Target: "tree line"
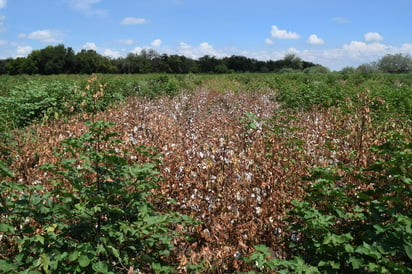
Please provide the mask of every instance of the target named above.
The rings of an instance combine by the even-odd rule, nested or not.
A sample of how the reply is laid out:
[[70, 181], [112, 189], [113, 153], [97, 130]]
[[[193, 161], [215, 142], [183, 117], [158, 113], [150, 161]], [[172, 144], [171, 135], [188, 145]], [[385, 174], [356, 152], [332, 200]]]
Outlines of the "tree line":
[[305, 61], [298, 57], [292, 54], [287, 55], [281, 60], [277, 60], [261, 61], [247, 57], [234, 55], [229, 57], [219, 58], [210, 55], [206, 55], [198, 59], [194, 59], [181, 55], [176, 55], [160, 54], [153, 50], [143, 50], [139, 53], [129, 53], [126, 57], [112, 58], [104, 56], [91, 49], [83, 49], [77, 53], [70, 47], [66, 47], [61, 44], [56, 46], [48, 46], [39, 50], [34, 50], [26, 57], [8, 58], [10, 59], [0, 60], [0, 74], [7, 74], [11, 75], [24, 74], [39, 74], [43, 75], [58, 74], [80, 74], [103, 73], [118, 73], [122, 74], [135, 73], [172, 73], [176, 74], [189, 73], [204, 73], [259, 72], [283, 72], [287, 71], [324, 72], [329, 72], [327, 68], [320, 65]]
[[387, 54], [378, 60], [370, 63], [366, 63], [362, 64], [355, 68], [353, 67], [346, 67], [341, 70], [342, 73], [348, 73], [346, 74], [355, 73], [367, 74], [374, 73], [412, 73], [412, 57], [408, 55], [404, 55], [400, 53], [395, 54]]

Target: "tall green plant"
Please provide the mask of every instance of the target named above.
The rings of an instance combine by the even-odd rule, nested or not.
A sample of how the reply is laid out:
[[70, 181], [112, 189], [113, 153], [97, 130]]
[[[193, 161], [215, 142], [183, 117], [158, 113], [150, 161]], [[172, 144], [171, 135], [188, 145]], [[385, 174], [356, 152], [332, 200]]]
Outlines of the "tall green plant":
[[[247, 262], [257, 262], [257, 266], [266, 267], [284, 274], [290, 271], [305, 273], [412, 273], [412, 212], [411, 208], [412, 198], [412, 144], [400, 134], [396, 133], [388, 137], [388, 141], [382, 145], [372, 147], [379, 160], [365, 169], [360, 169], [356, 167], [346, 168], [347, 176], [338, 175], [336, 168], [316, 168], [309, 179], [313, 180], [303, 201], [293, 201], [295, 208], [289, 213], [291, 225], [286, 240], [292, 253], [297, 254], [288, 260], [270, 259], [267, 246], [256, 246], [256, 252], [246, 259]], [[363, 183], [370, 186], [367, 188], [358, 188], [349, 180], [349, 176], [356, 176]]]
[[[173, 229], [173, 223], [188, 223], [190, 218], [178, 214], [157, 212], [151, 203], [149, 198], [159, 179], [157, 168], [161, 158], [151, 149], [141, 146], [132, 152], [116, 149], [122, 141], [115, 138], [116, 134], [109, 131], [109, 123], [100, 121], [88, 124], [90, 130], [80, 137], [69, 138], [63, 142], [63, 149], [55, 155], [60, 159], [56, 165], [48, 164], [43, 168], [54, 175], [51, 190], [42, 185], [22, 185], [11, 180], [4, 180], [0, 185], [1, 218], [0, 223], [1, 242], [0, 269], [7, 272], [32, 273], [121, 273], [133, 269], [137, 271], [173, 272], [174, 268], [169, 264], [172, 251], [174, 247], [173, 240], [177, 234]], [[12, 176], [6, 168], [2, 167], [2, 175]], [[132, 161], [135, 156], [139, 159]]]

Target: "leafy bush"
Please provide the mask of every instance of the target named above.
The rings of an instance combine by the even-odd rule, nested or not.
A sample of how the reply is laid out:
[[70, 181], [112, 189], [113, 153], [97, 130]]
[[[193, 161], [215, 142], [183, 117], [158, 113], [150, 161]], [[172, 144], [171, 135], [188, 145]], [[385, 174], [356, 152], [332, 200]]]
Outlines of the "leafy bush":
[[11, 128], [18, 128], [26, 126], [35, 120], [38, 120], [49, 114], [53, 111], [56, 116], [63, 111], [63, 106], [64, 102], [63, 97], [71, 92], [74, 87], [66, 82], [59, 82], [59, 81], [47, 83], [48, 82], [29, 81], [14, 87], [6, 97], [0, 97], [1, 114], [0, 116], [2, 121], [0, 126], [5, 127], [2, 129]]
[[160, 162], [159, 156], [150, 149], [142, 146], [136, 147], [136, 152], [120, 151], [115, 147], [121, 143], [109, 129], [110, 124], [102, 121], [88, 124], [90, 130], [79, 137], [71, 137], [64, 141], [62, 150], [55, 154], [59, 159], [56, 164], [48, 164], [44, 166], [45, 171], [55, 175], [49, 190], [43, 184], [23, 185], [13, 181], [11, 171], [0, 165], [1, 177], [11, 177], [0, 184], [0, 230], [1, 234], [0, 251], [0, 269], [5, 272], [34, 273], [117, 273], [132, 270], [173, 272], [173, 267], [169, 264], [174, 246], [173, 241], [178, 234], [173, 228], [173, 224], [178, 223], [185, 224], [192, 221], [187, 217], [173, 213], [158, 213], [148, 198], [160, 179], [157, 169]]
[[121, 93], [112, 90], [108, 90], [107, 84], [102, 84], [98, 79], [97, 75], [93, 75], [86, 81], [77, 82], [70, 79], [58, 80], [31, 79], [31, 80], [19, 83], [11, 88], [6, 94], [0, 97], [0, 130], [5, 130], [24, 127], [36, 121], [47, 121], [53, 119], [57, 119], [65, 115], [81, 112], [94, 112], [105, 109], [110, 105], [124, 98]]
[[166, 75], [159, 75], [161, 76], [154, 77], [145, 81], [142, 85], [140, 92], [140, 96], [141, 95], [154, 98], [154, 97], [165, 96], [173, 96], [177, 95], [180, 90], [179, 84], [176, 78]]
[[[343, 168], [339, 171], [335, 168], [316, 168], [309, 179], [315, 181], [309, 188], [303, 201], [293, 201], [295, 208], [289, 213], [291, 225], [286, 240], [289, 244], [290, 252], [297, 255], [288, 260], [271, 259], [269, 249], [263, 245], [255, 246], [256, 252], [244, 260], [250, 263], [255, 263], [261, 271], [264, 267], [272, 270], [276, 270], [280, 273], [296, 272], [327, 273], [368, 273], [372, 272], [383, 273], [412, 273], [412, 212], [411, 208], [412, 196], [412, 144], [396, 133], [388, 137], [388, 141], [382, 145], [372, 147], [378, 160], [368, 168], [359, 170], [355, 167]], [[338, 175], [345, 170], [346, 176]], [[357, 177], [359, 185], [354, 184]]]

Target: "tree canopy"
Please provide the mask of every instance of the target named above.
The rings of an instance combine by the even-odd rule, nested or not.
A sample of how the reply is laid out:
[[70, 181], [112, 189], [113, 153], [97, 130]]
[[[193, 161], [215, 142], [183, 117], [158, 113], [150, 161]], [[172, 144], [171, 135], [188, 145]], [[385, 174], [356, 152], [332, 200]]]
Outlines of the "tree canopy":
[[305, 61], [294, 55], [287, 55], [281, 60], [277, 60], [261, 61], [243, 56], [234, 55], [229, 57], [219, 58], [214, 56], [206, 55], [196, 60], [182, 55], [175, 55], [160, 54], [151, 49], [147, 50], [145, 49], [138, 53], [129, 53], [125, 57], [115, 58], [110, 58], [102, 55], [93, 50], [89, 50], [83, 49], [77, 53], [70, 47], [66, 47], [62, 44], [55, 46], [48, 46], [39, 50], [34, 50], [26, 57], [11, 58], [4, 60], [0, 60], [0, 74], [8, 74], [12, 75], [21, 74], [40, 74], [44, 75], [55, 74], [80, 74], [103, 73], [119, 73], [123, 74], [136, 73], [172, 73], [176, 74], [187, 73], [226, 73], [235, 72], [239, 73], [244, 72], [281, 72], [286, 70], [303, 71], [308, 68], [315, 67], [320, 71], [327, 71], [329, 69], [319, 70], [320, 65]]
[[396, 54], [387, 54], [379, 59], [379, 60], [374, 62], [362, 64], [355, 68], [350, 67], [346, 67], [341, 70], [342, 73], [356, 73], [367, 74], [379, 72], [384, 73], [408, 73], [412, 72], [412, 57], [408, 55], [404, 55], [400, 53]]

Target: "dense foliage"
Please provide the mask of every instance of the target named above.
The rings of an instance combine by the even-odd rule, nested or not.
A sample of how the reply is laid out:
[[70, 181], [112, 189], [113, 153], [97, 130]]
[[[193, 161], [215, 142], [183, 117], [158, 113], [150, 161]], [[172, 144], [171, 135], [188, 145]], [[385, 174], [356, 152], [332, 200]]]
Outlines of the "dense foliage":
[[0, 271], [44, 273], [64, 272], [129, 273], [147, 272], [168, 273], [227, 273], [252, 271], [271, 272], [384, 272], [407, 273], [411, 270], [411, 198], [412, 78], [406, 74], [356, 74], [334, 73], [322, 74], [287, 73], [279, 74], [175, 75], [0, 76], [1, 135], [0, 144]]
[[[2, 166], [1, 173], [12, 177], [0, 183], [1, 218], [0, 225], [2, 253], [0, 258], [0, 268], [2, 272], [15, 273], [113, 273], [154, 269], [158, 271], [171, 271], [169, 258], [174, 247], [173, 241], [178, 234], [171, 225], [176, 223], [183, 224], [191, 220], [178, 214], [156, 212], [148, 198], [152, 189], [157, 187], [159, 156], [142, 146], [136, 147], [134, 152], [126, 151], [120, 154], [116, 150], [116, 145], [122, 142], [112, 132], [108, 131], [109, 124], [104, 122], [88, 123], [89, 131], [79, 137], [67, 138], [63, 143], [63, 150], [56, 155], [60, 161], [56, 164], [45, 164], [42, 168], [53, 175], [50, 182], [51, 190], [44, 184], [22, 185], [14, 181], [11, 172]], [[146, 159], [144, 163], [130, 162], [131, 157]]]
[[394, 74], [403, 73], [412, 73], [412, 57], [409, 55], [404, 55], [399, 53], [397, 54], [387, 54], [381, 58], [377, 61], [363, 64], [359, 65], [356, 69], [352, 67], [346, 67], [341, 70], [341, 72], [346, 73], [361, 73], [365, 74], [376, 73], [396, 73]]
[[66, 48], [63, 44], [55, 46], [49, 46], [40, 50], [34, 50], [26, 57], [20, 57], [12, 59], [0, 60], [0, 74], [8, 74], [12, 75], [23, 74], [39, 74], [43, 75], [58, 74], [67, 74], [116, 73], [126, 74], [135, 73], [172, 73], [176, 74], [189, 73], [218, 73], [241, 72], [279, 72], [283, 70], [297, 70], [301, 71], [313, 68], [322, 68], [325, 73], [329, 70], [313, 63], [304, 61], [294, 55], [288, 55], [282, 60], [272, 61], [260, 61], [242, 56], [235, 56], [219, 58], [207, 55], [202, 57], [197, 60], [181, 55], [158, 54], [155, 50], [143, 50], [139, 53], [129, 53], [126, 57], [122, 57], [113, 59], [99, 54], [94, 50], [89, 50], [83, 49], [76, 54], [71, 47]]
[[[315, 75], [302, 73], [287, 74], [234, 74], [221, 76], [188, 74], [184, 75], [166, 75], [157, 74], [132, 76], [100, 75], [97, 81], [97, 74], [91, 77], [85, 76], [20, 76], [12, 77], [4, 76], [0, 77], [0, 132], [7, 129], [20, 128], [30, 124], [35, 121], [46, 121], [82, 112], [90, 112], [103, 110], [113, 103], [122, 101], [131, 96], [137, 96], [151, 98], [166, 96], [176, 96], [182, 91], [193, 91], [201, 87], [218, 90], [245, 91], [274, 91], [271, 95], [272, 99], [282, 103], [285, 107], [300, 110], [308, 110], [315, 106], [330, 107], [346, 107], [348, 98], [355, 98], [359, 91], [365, 89], [371, 90], [369, 97], [373, 98], [371, 107], [380, 108], [376, 115], [384, 115], [388, 113], [381, 108], [386, 107], [392, 113], [399, 113], [403, 115], [412, 115], [412, 92], [411, 85], [412, 81], [408, 74], [391, 76], [382, 74], [360, 75], [348, 75], [336, 73], [322, 74]], [[94, 90], [102, 90], [98, 95], [94, 94]], [[387, 104], [382, 105], [380, 99]]]
[[[412, 269], [412, 211], [410, 206], [412, 201], [412, 144], [398, 133], [392, 133], [384, 144], [371, 147], [377, 158], [368, 168], [341, 165], [315, 168], [307, 179], [314, 182], [307, 187], [306, 195], [302, 201], [293, 200], [294, 209], [290, 211], [288, 220], [290, 224], [285, 240], [289, 245], [291, 257], [288, 261], [276, 258], [270, 259], [270, 251], [268, 247], [260, 245], [255, 247], [256, 252], [244, 261], [255, 263], [258, 269], [275, 270], [280, 273], [300, 272], [321, 273], [410, 273]], [[361, 188], [362, 183], [367, 188]]]

